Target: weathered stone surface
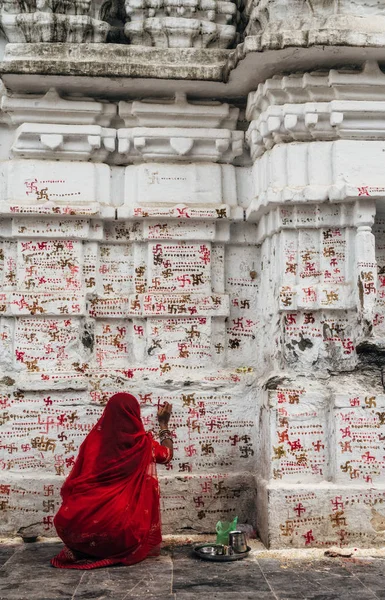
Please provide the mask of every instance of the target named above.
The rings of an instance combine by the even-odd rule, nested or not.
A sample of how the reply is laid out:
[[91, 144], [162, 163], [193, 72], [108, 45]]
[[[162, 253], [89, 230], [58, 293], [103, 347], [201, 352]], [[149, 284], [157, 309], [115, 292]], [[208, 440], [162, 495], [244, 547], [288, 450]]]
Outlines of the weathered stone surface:
[[91, 42], [100, 43], [106, 40], [109, 29], [109, 24], [101, 21], [97, 21], [86, 15], [80, 15], [76, 16], [35, 12], [31, 13], [17, 14], [7, 14], [3, 13], [1, 16], [1, 26], [9, 42], [14, 43], [38, 43], [42, 42], [67, 43], [87, 43]]
[[46, 125], [51, 123], [57, 125], [99, 125], [107, 128], [111, 123], [111, 120], [116, 116], [117, 110], [117, 106], [111, 103], [103, 102], [98, 102], [93, 99], [62, 98], [53, 87], [43, 96], [26, 95], [23, 97], [17, 97], [4, 93], [1, 99], [1, 106], [2, 112], [9, 118], [11, 125], [21, 125], [25, 123], [41, 123]]
[[[127, 35], [137, 32], [135, 43], [158, 44], [159, 48], [53, 42], [96, 35], [89, 22], [96, 18], [101, 30], [121, 35], [125, 17], [112, 5], [29, 3], [21, 10], [13, 3], [2, 4], [2, 23], [40, 23], [27, 39], [47, 39], [48, 43], [8, 44], [3, 65], [0, 189], [0, 465], [3, 471], [0, 489], [1, 532], [54, 536], [53, 517], [59, 502], [59, 486], [74, 464], [78, 448], [114, 391], [129, 390], [139, 397], [146, 429], [156, 430], [156, 410], [164, 400], [174, 403], [175, 462], [160, 471], [165, 531], [213, 531], [217, 520], [235, 516], [257, 526], [265, 542], [274, 546], [309, 547], [384, 544], [384, 419], [383, 370], [385, 365], [384, 252], [384, 76], [376, 60], [384, 59], [383, 8], [378, 2], [303, 3], [262, 0], [246, 7], [251, 18], [243, 44], [233, 51], [201, 48], [225, 45], [218, 31], [234, 33], [237, 8], [233, 3], [137, 5], [128, 0]], [[270, 593], [260, 572], [252, 581], [268, 599]], [[202, 577], [195, 587], [206, 593], [208, 578]], [[290, 597], [288, 589], [278, 589], [276, 597]], [[245, 130], [250, 153], [243, 147]], [[64, 25], [52, 32], [52, 22]]]
[[38, 42], [69, 42], [73, 43], [96, 42], [105, 42], [111, 26], [107, 23], [90, 17], [92, 0], [62, 0], [58, 2], [54, 0], [27, 0], [21, 2], [17, 0], [3, 0], [0, 4], [0, 16], [1, 28], [9, 42], [25, 42], [29, 43]]
[[[132, 600], [140, 598], [150, 598], [154, 600], [193, 600], [198, 593], [209, 594], [214, 600], [230, 600], [235, 595], [242, 600], [290, 600], [299, 596], [307, 600], [368, 600], [383, 598], [383, 560], [364, 557], [351, 560], [340, 558], [314, 560], [307, 554], [297, 558], [274, 559], [256, 554], [240, 562], [223, 564], [202, 562], [192, 556], [192, 547], [189, 543], [179, 546], [173, 545], [164, 549], [160, 558], [147, 560], [143, 563], [129, 567], [117, 567], [86, 572], [55, 570], [48, 567], [49, 560], [62, 546], [56, 543], [37, 544], [11, 547], [7, 549], [12, 557], [2, 569], [0, 586], [3, 597], [12, 600], [53, 600], [59, 596], [64, 599]], [[28, 575], [28, 589], [23, 581]]]
[[131, 44], [145, 46], [154, 46], [162, 48], [187, 48], [191, 47], [202, 48], [227, 48], [234, 42], [236, 35], [236, 25], [238, 17], [237, 2], [211, 0], [207, 1], [197, 0], [182, 5], [174, 0], [164, 0], [156, 3], [146, 0], [139, 3], [133, 0], [125, 0], [126, 13], [129, 21], [125, 26], [125, 33]]

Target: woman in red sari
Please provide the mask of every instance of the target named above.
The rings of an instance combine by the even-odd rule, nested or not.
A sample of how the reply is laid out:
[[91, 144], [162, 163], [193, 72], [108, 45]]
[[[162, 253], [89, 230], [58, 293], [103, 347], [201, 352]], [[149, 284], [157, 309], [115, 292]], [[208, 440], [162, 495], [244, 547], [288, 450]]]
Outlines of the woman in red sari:
[[141, 419], [139, 403], [134, 396], [126, 393], [118, 393], [111, 397], [101, 418], [82, 444], [75, 464], [61, 491], [63, 503], [55, 519], [57, 533], [65, 544], [64, 549], [50, 562], [54, 567], [70, 569], [93, 569], [117, 564], [130, 565], [141, 561], [148, 556], [158, 554], [161, 542], [160, 507], [160, 497], [155, 462], [167, 464], [173, 457], [172, 437], [168, 427], [172, 406], [167, 403], [158, 411], [161, 444], [155, 441], [150, 434], [145, 432]]

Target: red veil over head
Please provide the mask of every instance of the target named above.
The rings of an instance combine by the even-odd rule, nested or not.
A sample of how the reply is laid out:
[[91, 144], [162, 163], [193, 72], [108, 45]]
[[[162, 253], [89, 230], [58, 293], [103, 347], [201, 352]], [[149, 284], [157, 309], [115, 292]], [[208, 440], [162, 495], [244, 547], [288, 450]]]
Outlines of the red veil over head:
[[[102, 565], [118, 563], [131, 564], [144, 559], [161, 542], [159, 500], [159, 490], [153, 461], [152, 436], [145, 431], [141, 420], [139, 402], [129, 393], [118, 393], [111, 397], [101, 418], [80, 447], [78, 458], [62, 489], [63, 504], [55, 518], [55, 524], [58, 534], [70, 549], [99, 559], [109, 559]], [[53, 566], [66, 566], [57, 564], [53, 558]]]

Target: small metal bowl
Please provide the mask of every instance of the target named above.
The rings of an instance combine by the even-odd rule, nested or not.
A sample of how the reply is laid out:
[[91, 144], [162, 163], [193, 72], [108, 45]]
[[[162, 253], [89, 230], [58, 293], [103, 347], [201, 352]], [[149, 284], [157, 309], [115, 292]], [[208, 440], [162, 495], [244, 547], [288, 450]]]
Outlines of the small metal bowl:
[[206, 546], [202, 548], [201, 549], [202, 554], [212, 555], [216, 555], [217, 553], [217, 547], [213, 546]]

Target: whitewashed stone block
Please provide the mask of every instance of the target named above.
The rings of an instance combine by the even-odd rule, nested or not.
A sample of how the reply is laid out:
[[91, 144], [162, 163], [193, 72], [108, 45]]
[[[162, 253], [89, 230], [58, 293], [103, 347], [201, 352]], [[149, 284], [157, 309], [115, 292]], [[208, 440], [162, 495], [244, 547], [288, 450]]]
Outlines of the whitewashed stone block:
[[1, 99], [1, 109], [9, 118], [12, 124], [19, 125], [26, 123], [41, 123], [45, 124], [52, 123], [56, 125], [99, 125], [102, 127], [109, 127], [111, 121], [117, 113], [117, 105], [105, 102], [99, 102], [90, 98], [62, 98], [54, 88], [51, 88], [45, 95], [41, 96], [32, 95], [18, 96], [4, 94]]
[[124, 158], [125, 163], [148, 161], [156, 162], [160, 160], [197, 162], [198, 161], [206, 162], [210, 161], [215, 162], [232, 163], [236, 157], [243, 153], [243, 142], [244, 136], [243, 132], [217, 129], [188, 129], [170, 127], [166, 128], [146, 128], [118, 129], [118, 151]]
[[256, 121], [252, 121], [246, 136], [253, 160], [262, 155], [264, 151], [270, 149], [276, 144], [284, 142], [320, 140], [349, 139], [372, 139], [381, 140], [385, 138], [384, 116], [385, 106], [384, 102], [364, 101], [346, 101], [334, 100], [329, 103], [323, 103], [309, 102], [305, 104], [286, 104], [282, 106], [269, 106]]
[[235, 130], [239, 114], [239, 109], [226, 103], [212, 102], [188, 102], [185, 93], [177, 93], [174, 100], [156, 102], [148, 100], [128, 102], [120, 101], [119, 106], [119, 115], [124, 121], [126, 128], [139, 127], [181, 127], [204, 128], [215, 129], [213, 128]]
[[11, 151], [14, 156], [20, 158], [28, 158], [52, 160], [52, 159], [103, 162], [109, 154], [114, 152], [116, 144], [116, 129], [104, 128], [97, 125], [88, 126], [80, 125], [59, 125], [35, 123], [23, 123], [16, 131], [15, 139]]
[[[366, 547], [380, 542], [382, 534], [383, 505], [385, 490], [382, 481], [383, 458], [381, 454], [383, 431], [383, 395], [367, 385], [371, 378], [365, 379], [358, 383], [354, 375], [321, 382], [299, 377], [294, 380], [272, 378], [267, 382], [268, 398], [262, 399], [260, 419], [261, 426], [258, 453], [262, 458], [258, 464], [257, 488], [258, 492], [257, 502], [259, 509], [258, 526], [264, 542], [274, 547], [293, 546], [299, 548], [334, 545]], [[269, 456], [273, 456], [271, 467]]]
[[65, 215], [114, 216], [116, 211], [109, 206], [110, 198], [110, 169], [107, 165], [76, 164], [69, 162], [31, 161], [18, 160], [18, 161], [3, 163], [1, 169], [1, 178], [0, 182], [2, 199], [0, 203], [0, 211], [4, 214]]
[[345, 69], [332, 69], [328, 71], [309, 72], [304, 74], [295, 74], [273, 77], [260, 84], [255, 92], [251, 92], [248, 96], [246, 115], [249, 121], [256, 120], [271, 106], [282, 106], [288, 104], [329, 103], [334, 100], [359, 101], [367, 101], [374, 102], [382, 100], [385, 87], [385, 76], [376, 61], [366, 61], [361, 71]]
[[323, 395], [320, 388], [316, 389], [305, 389], [301, 386], [295, 385], [291, 387], [278, 387], [276, 391], [269, 393], [269, 402], [271, 425], [271, 456], [270, 477], [274, 480], [297, 483], [322, 481], [329, 478], [328, 443], [326, 425], [327, 397]]
[[118, 208], [117, 212], [119, 218], [135, 217], [184, 219], [191, 218], [206, 220], [233, 218], [243, 218], [243, 209], [237, 206], [236, 197], [236, 185], [234, 167], [225, 165], [205, 164], [167, 164], [158, 163], [153, 164], [127, 167], [125, 173], [125, 201], [123, 206]]
[[383, 443], [385, 435], [385, 399], [383, 395], [377, 395], [370, 390], [365, 396], [360, 393], [346, 393], [336, 396], [334, 412], [335, 418], [333, 423], [335, 435], [336, 461], [335, 468], [335, 480], [343, 485], [360, 484], [366, 485], [381, 484], [384, 479], [384, 471], [385, 467], [383, 453]]
[[385, 194], [385, 178], [382, 168], [382, 160], [385, 142], [377, 141], [339, 140], [335, 142], [323, 142], [279, 144], [256, 160], [253, 170], [254, 180], [254, 199], [247, 210], [248, 219], [257, 220], [266, 210], [276, 204], [288, 204], [331, 201], [336, 202], [352, 201], [362, 198], [366, 199], [375, 198], [382, 199]]
[[72, 365], [76, 360], [82, 362], [79, 353], [79, 345], [80, 325], [79, 320], [70, 317], [51, 319], [20, 318], [17, 322], [15, 332], [15, 368], [30, 373], [40, 373], [46, 371], [68, 372], [73, 370]]
[[[240, 521], [256, 524], [251, 515], [255, 506], [255, 485], [254, 478], [247, 472], [225, 474], [209, 473], [200, 476], [188, 473], [187, 466], [183, 466], [184, 471], [180, 472], [176, 478], [176, 473], [172, 470], [166, 474], [163, 468], [160, 472], [161, 504], [163, 518], [162, 525], [166, 534], [177, 531], [184, 535], [187, 530], [180, 526], [181, 521], [198, 533], [212, 531], [212, 523], [222, 519], [229, 519], [237, 515]], [[210, 445], [204, 446], [206, 452], [210, 452]]]
[[265, 541], [273, 548], [293, 547], [298, 548], [327, 547], [334, 546], [366, 548], [383, 544], [383, 530], [385, 490], [383, 485], [370, 489], [364, 489], [358, 485], [347, 487], [325, 483], [295, 486], [285, 485], [266, 485], [261, 481], [261, 493], [268, 493], [270, 510], [269, 522], [260, 525], [266, 529]]

